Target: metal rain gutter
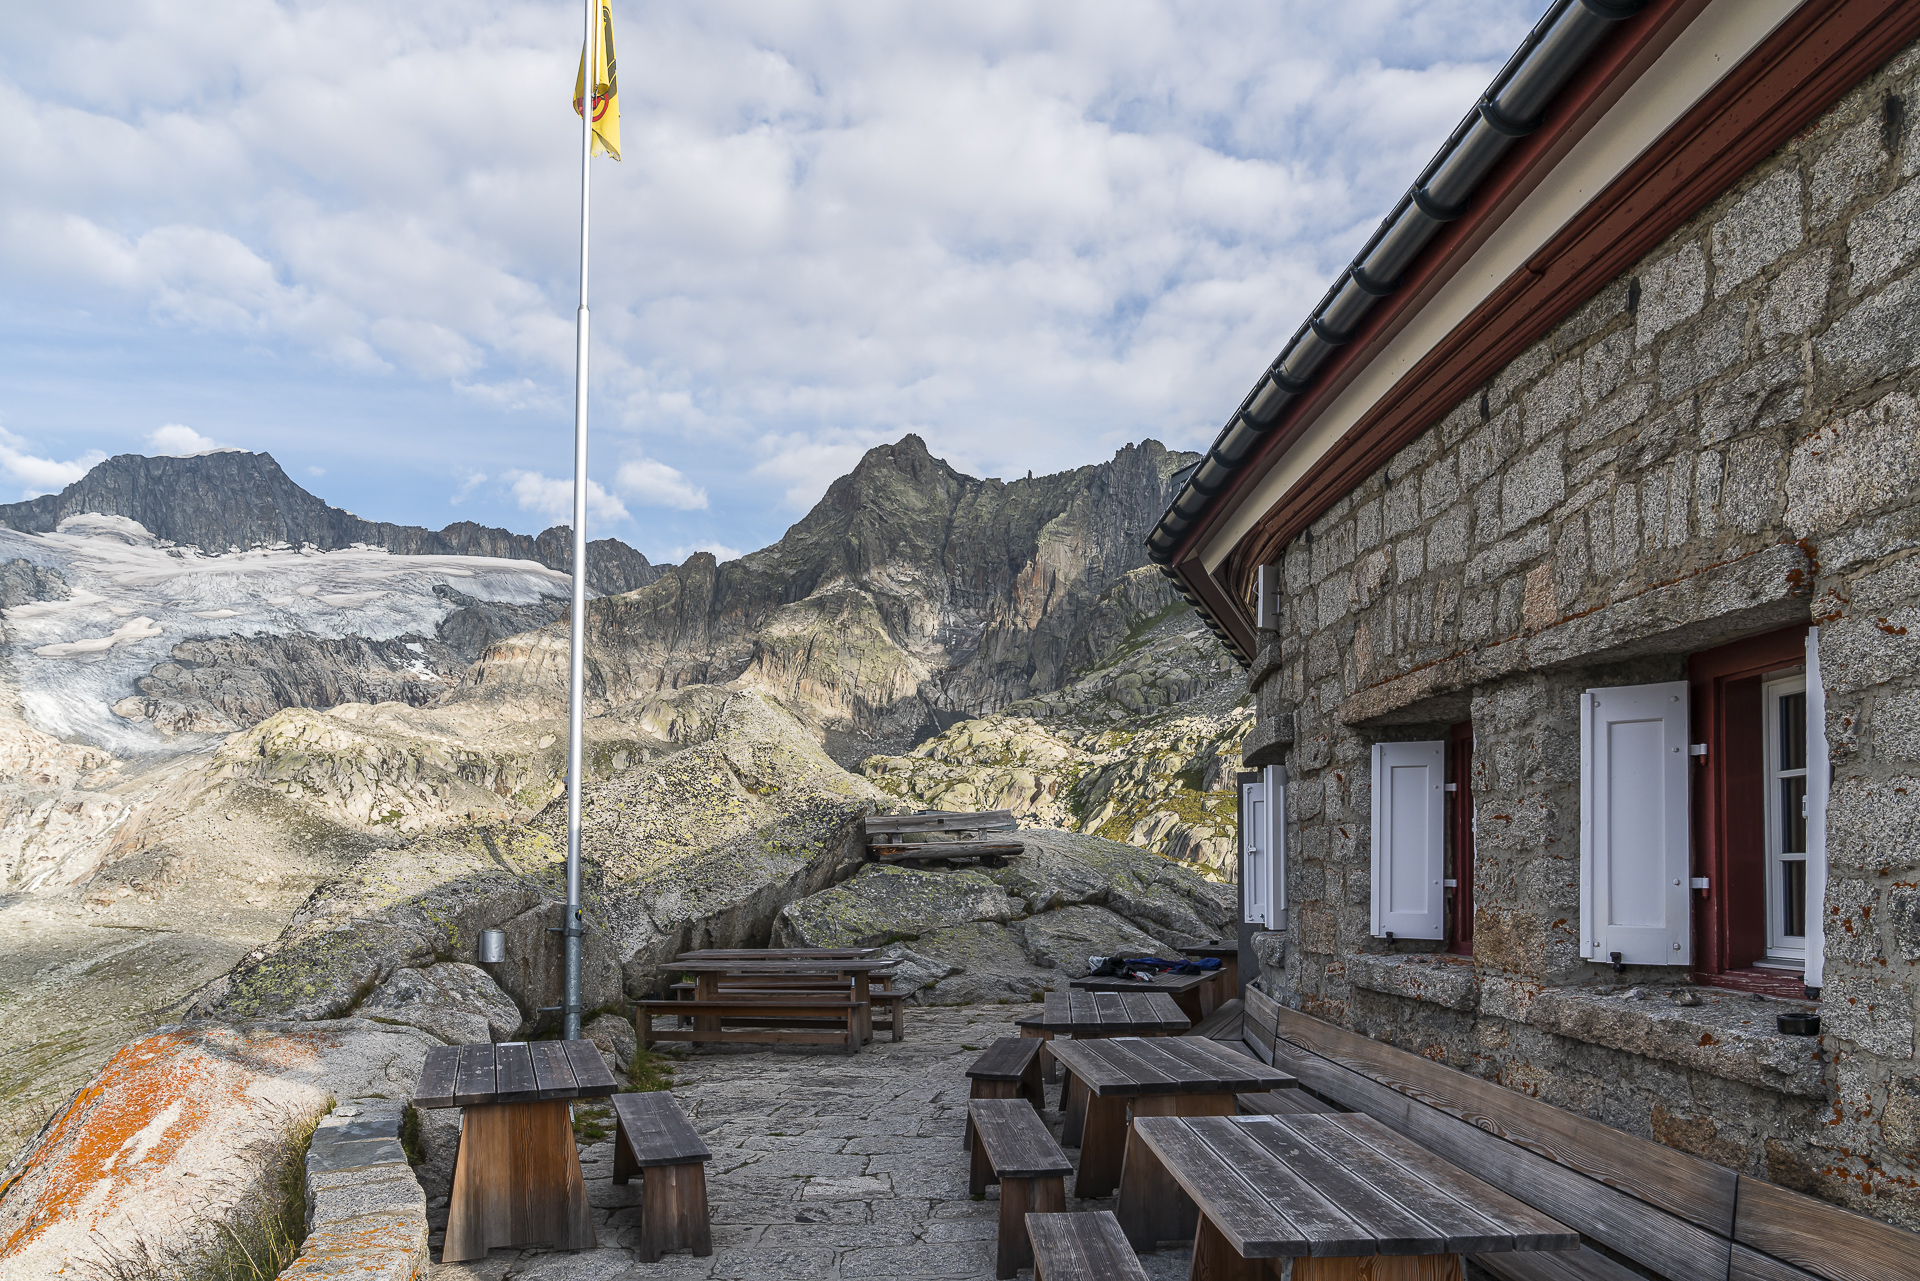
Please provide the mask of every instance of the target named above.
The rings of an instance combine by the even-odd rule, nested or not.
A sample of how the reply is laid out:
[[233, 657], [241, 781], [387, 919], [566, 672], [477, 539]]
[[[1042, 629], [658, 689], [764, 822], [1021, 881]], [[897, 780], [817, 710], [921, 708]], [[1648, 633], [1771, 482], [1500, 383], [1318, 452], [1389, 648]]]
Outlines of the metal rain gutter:
[[1473, 191], [1516, 141], [1536, 131], [1551, 100], [1615, 23], [1639, 14], [1650, 0], [1556, 0], [1479, 100], [1239, 406], [1145, 541], [1148, 553], [1232, 651], [1239, 648], [1172, 571], [1173, 553], [1216, 495], [1224, 490], [1264, 437], [1279, 424], [1283, 410], [1310, 389], [1314, 374], [1336, 349], [1350, 340], [1377, 302], [1397, 291], [1404, 271], [1444, 224], [1466, 213]]

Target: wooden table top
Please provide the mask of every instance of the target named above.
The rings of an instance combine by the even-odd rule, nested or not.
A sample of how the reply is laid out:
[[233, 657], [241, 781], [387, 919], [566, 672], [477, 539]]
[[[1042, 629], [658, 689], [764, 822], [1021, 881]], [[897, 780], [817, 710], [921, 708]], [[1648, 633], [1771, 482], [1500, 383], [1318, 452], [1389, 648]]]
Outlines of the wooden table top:
[[1094, 992], [1079, 990], [1065, 992], [1053, 991], [1046, 993], [1042, 1015], [1015, 1020], [1018, 1025], [1036, 1027], [1049, 1032], [1088, 1037], [1133, 1035], [1146, 1032], [1181, 1032], [1191, 1027], [1191, 1021], [1166, 992]]
[[529, 1042], [434, 1047], [428, 1051], [413, 1099], [414, 1106], [425, 1109], [608, 1096], [619, 1087], [596, 1047], [590, 1041], [537, 1041]]
[[1161, 992], [1171, 994], [1184, 993], [1218, 976], [1220, 971], [1216, 970], [1198, 974], [1186, 975], [1165, 973], [1157, 975], [1152, 980], [1140, 980], [1128, 977], [1090, 977], [1071, 980], [1070, 988], [1100, 992]]
[[1187, 1093], [1257, 1092], [1299, 1086], [1296, 1078], [1204, 1037], [1121, 1038], [1050, 1041], [1049, 1052], [1093, 1094], [1098, 1096]]
[[1133, 1129], [1242, 1258], [1335, 1257], [1577, 1249], [1578, 1233], [1422, 1148], [1363, 1113], [1286, 1116], [1139, 1117]]
[[1240, 946], [1236, 943], [1211, 943], [1186, 946], [1178, 949], [1182, 954], [1191, 956], [1220, 958], [1235, 957], [1239, 956]]
[[873, 973], [892, 969], [900, 964], [899, 958], [890, 957], [814, 957], [796, 957], [770, 960], [699, 959], [693, 960], [677, 959], [666, 967], [670, 972], [735, 974], [739, 975], [833, 973]]

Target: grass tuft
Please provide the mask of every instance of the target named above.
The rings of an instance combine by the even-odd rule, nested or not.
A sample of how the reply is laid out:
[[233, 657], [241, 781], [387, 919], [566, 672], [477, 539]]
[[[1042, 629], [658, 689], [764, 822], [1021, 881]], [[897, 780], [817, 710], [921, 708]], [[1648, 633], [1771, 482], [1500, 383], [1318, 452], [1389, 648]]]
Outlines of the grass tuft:
[[291, 1118], [278, 1136], [255, 1142], [246, 1153], [257, 1175], [254, 1195], [244, 1197], [208, 1229], [185, 1240], [167, 1242], [138, 1237], [121, 1247], [109, 1248], [104, 1258], [89, 1265], [97, 1281], [273, 1281], [297, 1258], [306, 1235], [305, 1161], [313, 1134], [325, 1112]]
[[671, 1088], [675, 1068], [673, 1063], [659, 1051], [646, 1047], [640, 1047], [634, 1054], [627, 1073], [631, 1092], [648, 1092], [665, 1091]]

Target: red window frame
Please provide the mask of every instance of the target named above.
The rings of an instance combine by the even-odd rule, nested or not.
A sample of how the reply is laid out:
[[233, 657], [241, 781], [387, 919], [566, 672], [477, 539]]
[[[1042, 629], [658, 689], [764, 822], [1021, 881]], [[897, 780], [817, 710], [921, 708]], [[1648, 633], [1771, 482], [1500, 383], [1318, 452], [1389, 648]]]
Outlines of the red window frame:
[[1449, 952], [1465, 956], [1473, 956], [1474, 884], [1474, 840], [1471, 780], [1474, 738], [1471, 720], [1453, 724], [1449, 732], [1446, 774], [1451, 789], [1447, 795], [1448, 810], [1447, 819], [1452, 851], [1452, 878], [1455, 882], [1451, 900]]
[[1692, 757], [1693, 875], [1708, 878], [1707, 890], [1693, 892], [1694, 982], [1798, 998], [1803, 995], [1803, 978], [1794, 972], [1757, 967], [1766, 952], [1764, 821], [1761, 801], [1764, 771], [1760, 683], [1765, 674], [1805, 663], [1806, 623], [1692, 654], [1688, 660], [1693, 740], [1707, 748], [1705, 757]]

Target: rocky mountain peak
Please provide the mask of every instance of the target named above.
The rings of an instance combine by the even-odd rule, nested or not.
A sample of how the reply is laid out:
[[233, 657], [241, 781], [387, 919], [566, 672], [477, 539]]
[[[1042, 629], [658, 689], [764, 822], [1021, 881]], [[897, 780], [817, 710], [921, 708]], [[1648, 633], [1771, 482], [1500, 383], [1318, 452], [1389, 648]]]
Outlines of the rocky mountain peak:
[[[470, 555], [529, 560], [563, 571], [570, 567], [572, 538], [569, 528], [557, 525], [535, 537], [459, 521], [439, 531], [367, 520], [328, 504], [293, 481], [271, 455], [236, 449], [183, 457], [122, 454], [103, 461], [60, 492], [0, 507], [0, 527], [49, 534], [74, 517], [92, 514], [130, 518], [161, 541], [218, 553], [281, 545], [335, 550], [361, 543], [402, 554]], [[661, 571], [639, 552], [615, 538], [589, 542], [589, 587], [602, 594], [633, 590], [655, 580]]]

